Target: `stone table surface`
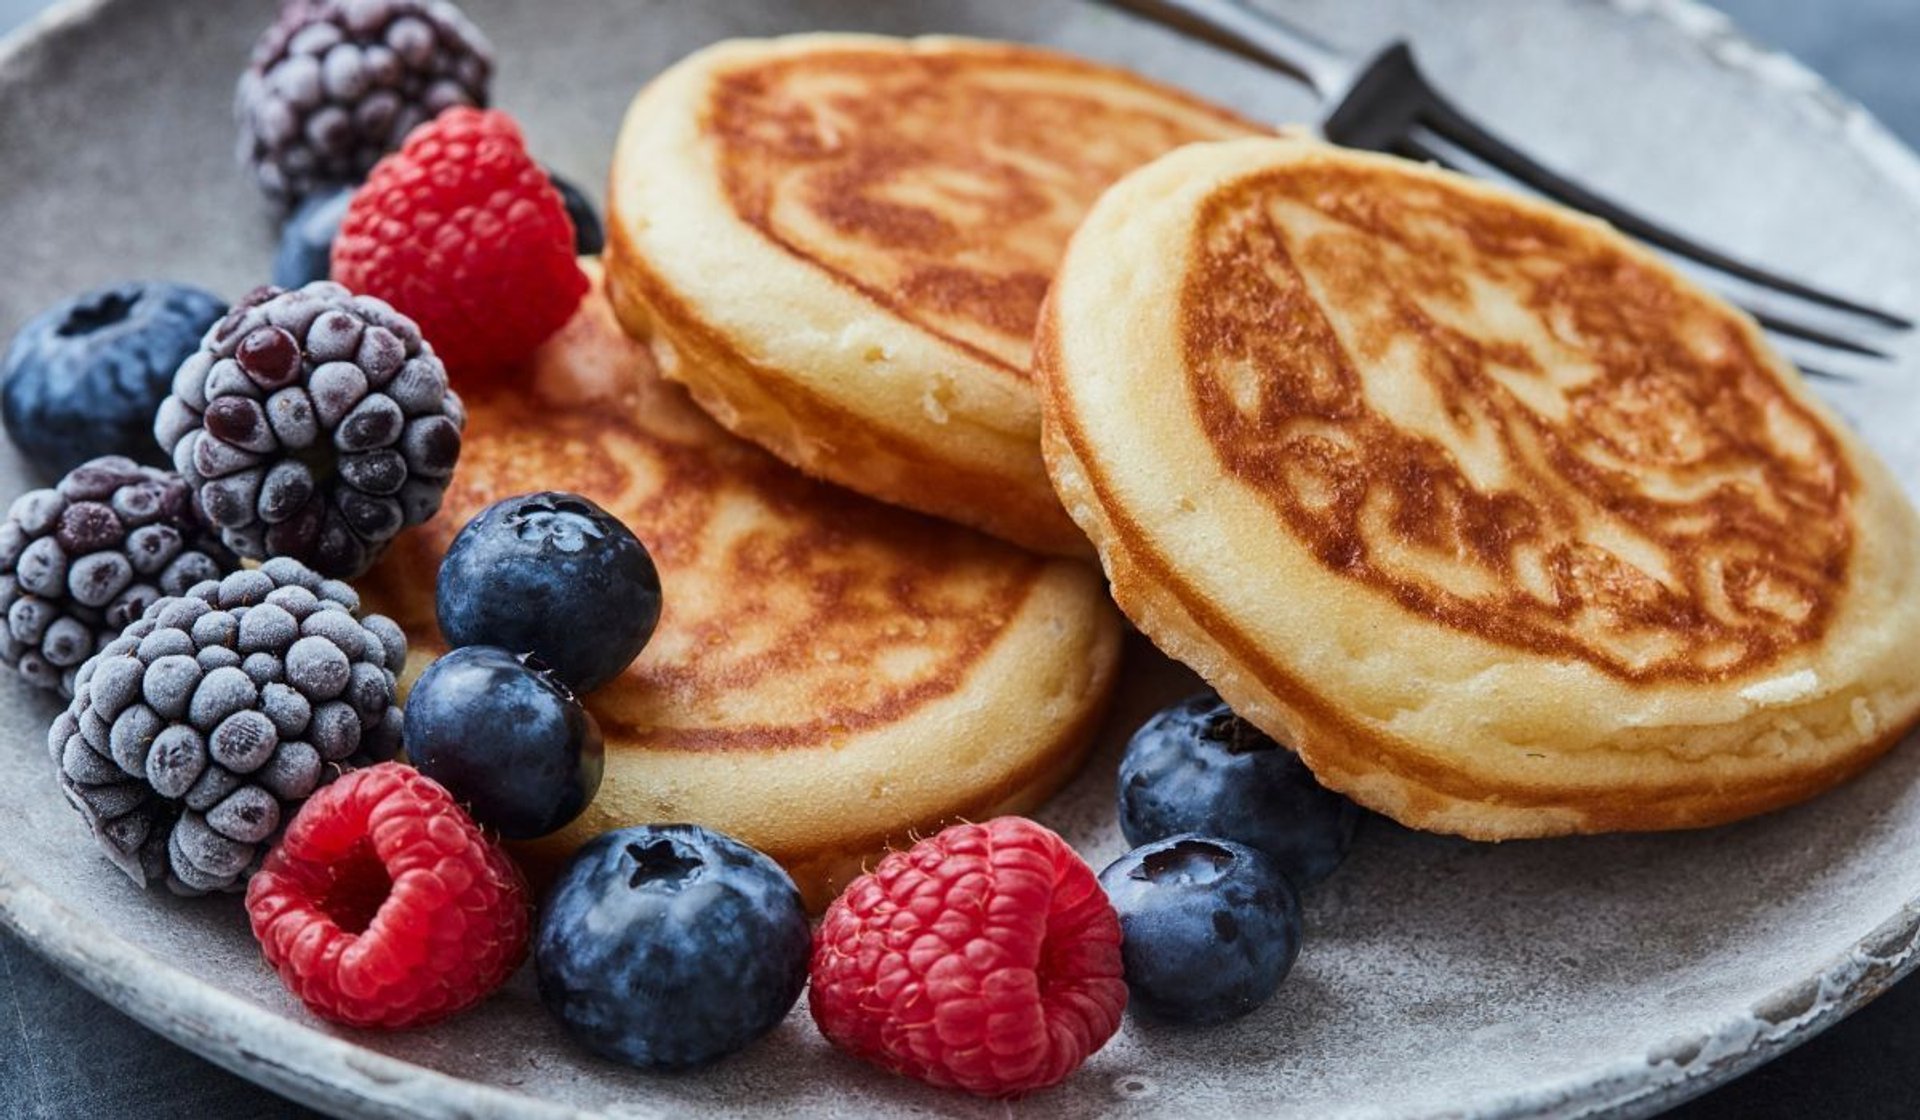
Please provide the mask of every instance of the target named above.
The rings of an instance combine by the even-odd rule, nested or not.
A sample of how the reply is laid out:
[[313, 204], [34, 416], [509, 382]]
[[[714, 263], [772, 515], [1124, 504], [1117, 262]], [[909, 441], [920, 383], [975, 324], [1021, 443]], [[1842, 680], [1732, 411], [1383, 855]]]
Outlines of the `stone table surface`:
[[[134, 1116], [149, 1120], [263, 1120], [314, 1115], [178, 1049], [67, 981], [11, 936], [0, 932], [0, 1120], [55, 1120]], [[1764, 1068], [1668, 1114], [1670, 1120], [1770, 1120], [1813, 1116], [1889, 1120], [1920, 1116], [1920, 976], [1903, 982], [1848, 1020]], [[1714, 0], [1757, 40], [1789, 51], [1868, 107], [1910, 144], [1920, 145], [1920, 86], [1914, 62], [1920, 58], [1920, 0]], [[0, 0], [0, 33], [10, 29], [44, 6], [43, 0]]]

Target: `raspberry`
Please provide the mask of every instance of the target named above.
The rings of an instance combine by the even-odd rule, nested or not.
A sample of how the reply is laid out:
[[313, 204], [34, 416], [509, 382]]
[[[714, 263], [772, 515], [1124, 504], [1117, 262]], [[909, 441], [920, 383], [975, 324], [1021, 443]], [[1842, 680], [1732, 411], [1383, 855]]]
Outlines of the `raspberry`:
[[982, 824], [961, 824], [883, 859], [874, 871], [855, 880], [828, 909], [816, 936], [811, 968], [811, 1012], [826, 1038], [850, 1053], [906, 1076], [991, 1097], [1014, 1097], [1059, 1083], [1117, 1031], [1126, 1002], [1118, 919], [1091, 870], [1058, 835], [1031, 821], [1007, 816]]
[[438, 1021], [471, 1006], [502, 985], [526, 956], [531, 911], [523, 878], [500, 846], [486, 838], [442, 787], [402, 764], [386, 763], [345, 775], [308, 800], [248, 887], [247, 905], [254, 934], [285, 984], [316, 1016], [350, 1026], [400, 1029]]
[[377, 296], [413, 318], [454, 376], [465, 381], [494, 375], [528, 356], [571, 317], [589, 285], [574, 256], [574, 231], [562, 199], [543, 169], [527, 155], [519, 129], [505, 113], [455, 108], [414, 132], [400, 151], [382, 160], [352, 199], [332, 253], [333, 279], [356, 291]]

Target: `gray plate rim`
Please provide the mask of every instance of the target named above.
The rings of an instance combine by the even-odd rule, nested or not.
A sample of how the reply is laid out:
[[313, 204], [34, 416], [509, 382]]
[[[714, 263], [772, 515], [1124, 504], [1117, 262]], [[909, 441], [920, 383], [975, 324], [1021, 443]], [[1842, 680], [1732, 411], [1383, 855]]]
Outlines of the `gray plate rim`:
[[[166, 964], [121, 937], [99, 929], [0, 860], [0, 922], [82, 987], [176, 1044], [282, 1095], [341, 1116], [567, 1120], [593, 1115], [402, 1061], [281, 1016]], [[1724, 1083], [1799, 1045], [1868, 1003], [1920, 965], [1920, 897], [1916, 897], [1810, 977], [1797, 978], [1775, 990], [1746, 1016], [1734, 1018], [1696, 1037], [1675, 1039], [1637, 1064], [1598, 1066], [1592, 1075], [1448, 1110], [1440, 1115], [1459, 1120], [1498, 1120], [1511, 1117], [1639, 1117], [1651, 1115]], [[1753, 44], [1723, 14], [1695, 0], [1568, 0], [1605, 5], [1625, 13], [1650, 15], [1717, 65], [1798, 97], [1812, 116], [1835, 128], [1868, 163], [1920, 203], [1920, 159], [1865, 109], [1790, 56]], [[118, 0], [60, 0], [0, 41], [0, 77], [46, 40], [80, 33]], [[626, 1107], [622, 1119], [663, 1116], [658, 1110]]]

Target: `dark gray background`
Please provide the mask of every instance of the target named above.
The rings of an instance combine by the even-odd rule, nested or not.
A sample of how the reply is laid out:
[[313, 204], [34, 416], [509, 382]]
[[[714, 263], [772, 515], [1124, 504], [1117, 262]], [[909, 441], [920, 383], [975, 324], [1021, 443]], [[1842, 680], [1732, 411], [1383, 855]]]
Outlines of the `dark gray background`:
[[[312, 1116], [174, 1047], [67, 982], [13, 938], [0, 932], [0, 1117], [10, 1120], [98, 1117], [216, 1119]], [[1847, 1021], [1765, 1068], [1669, 1114], [1675, 1120], [1762, 1120], [1809, 1117], [1910, 1118], [1920, 1113], [1920, 976], [1897, 987]], [[1753, 37], [1794, 54], [1875, 112], [1909, 143], [1920, 144], [1920, 0], [1716, 0]], [[0, 31], [10, 29], [42, 6], [44, 0], [0, 0]]]

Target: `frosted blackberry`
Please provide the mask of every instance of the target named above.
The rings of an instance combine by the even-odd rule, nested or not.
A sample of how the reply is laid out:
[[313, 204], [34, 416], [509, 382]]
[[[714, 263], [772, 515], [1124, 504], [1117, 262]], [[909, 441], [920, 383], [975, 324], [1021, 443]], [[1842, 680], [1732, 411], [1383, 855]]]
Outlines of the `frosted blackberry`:
[[291, 556], [329, 577], [350, 578], [365, 571], [401, 529], [423, 522], [437, 511], [459, 455], [465, 413], [442, 364], [413, 322], [379, 299], [352, 295], [342, 286], [321, 280], [291, 291], [263, 287], [247, 297], [210, 330], [199, 351], [183, 363], [155, 418], [155, 435], [196, 494], [205, 515], [234, 553], [249, 558]]
[[469, 19], [447, 0], [304, 0], [283, 5], [279, 19], [261, 35], [236, 91], [236, 113], [240, 129], [239, 154], [265, 192], [282, 202], [294, 202], [321, 185], [358, 183], [384, 154], [397, 148], [413, 128], [453, 105], [487, 106], [493, 50]]
[[239, 889], [300, 802], [344, 770], [394, 756], [403, 726], [394, 686], [408, 647], [400, 627], [382, 615], [361, 616], [353, 589], [284, 557], [159, 600], [79, 670], [70, 707], [55, 720], [47, 738], [64, 790], [110, 860], [142, 887], [163, 881], [176, 893], [189, 895]]
[[55, 488], [28, 492], [14, 502], [0, 531], [0, 659], [32, 684], [72, 697], [75, 674], [83, 663], [163, 595], [179, 595], [203, 580], [219, 578], [236, 565], [231, 555], [194, 517], [191, 489], [181, 477], [111, 455], [89, 461], [68, 473]]

